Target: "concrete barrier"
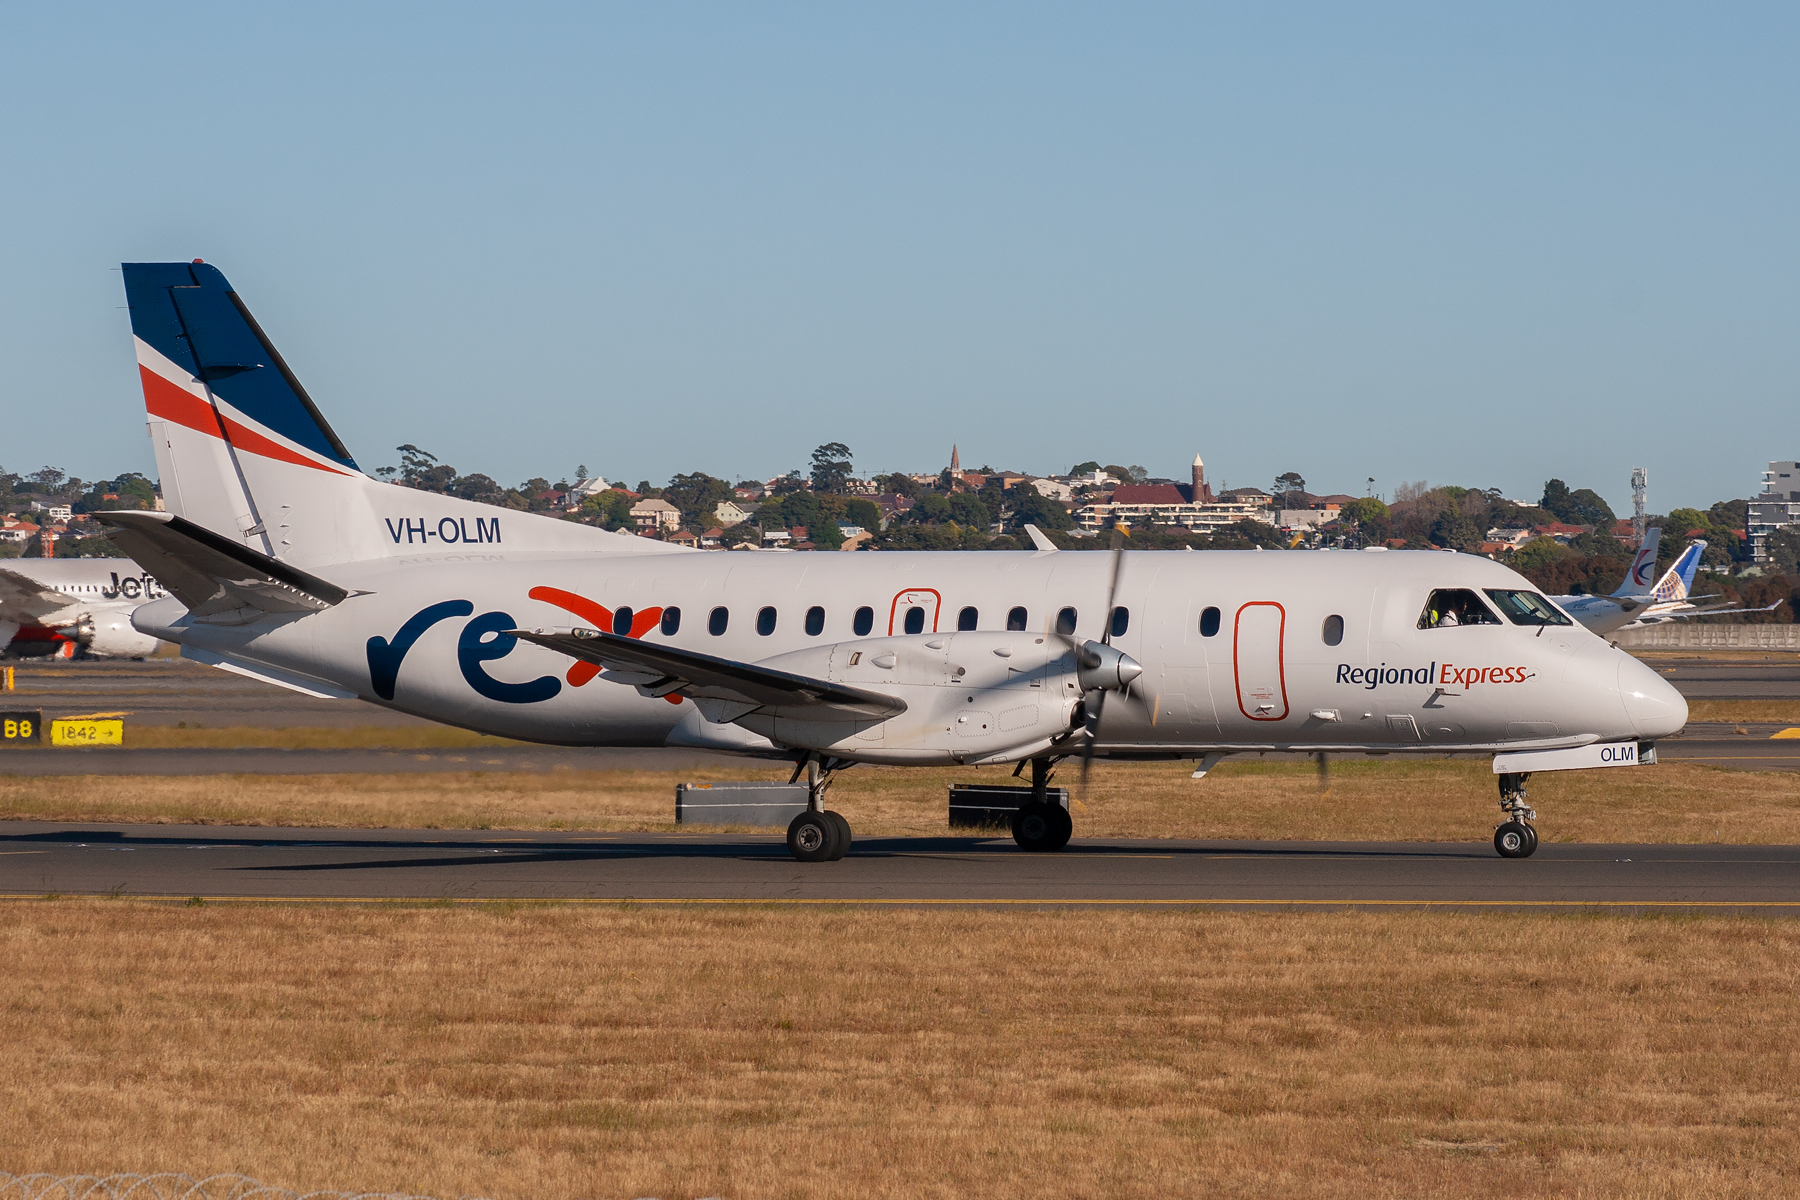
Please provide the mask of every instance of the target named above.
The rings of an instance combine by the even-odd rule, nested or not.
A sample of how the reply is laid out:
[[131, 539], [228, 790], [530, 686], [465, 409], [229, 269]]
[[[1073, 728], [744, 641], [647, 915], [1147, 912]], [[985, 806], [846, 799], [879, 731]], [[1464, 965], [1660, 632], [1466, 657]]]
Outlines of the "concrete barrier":
[[680, 783], [676, 789], [676, 823], [687, 824], [776, 826], [785, 829], [794, 818], [808, 807], [809, 791], [807, 785], [763, 782], [723, 782], [707, 784]]
[[1724, 649], [1800, 651], [1800, 624], [1709, 624], [1671, 621], [1636, 629], [1621, 630], [1610, 636], [1623, 649]]

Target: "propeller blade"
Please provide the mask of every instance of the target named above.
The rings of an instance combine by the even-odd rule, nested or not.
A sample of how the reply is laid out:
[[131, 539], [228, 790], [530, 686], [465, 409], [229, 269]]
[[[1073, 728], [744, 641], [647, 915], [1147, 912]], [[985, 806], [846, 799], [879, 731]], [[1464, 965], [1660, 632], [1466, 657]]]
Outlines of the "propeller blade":
[[1102, 644], [1109, 645], [1112, 635], [1117, 594], [1124, 558], [1124, 545], [1126, 534], [1115, 525], [1112, 531], [1111, 543], [1112, 563], [1106, 603], [1104, 610], [1104, 626], [1101, 640]]
[[1088, 724], [1089, 737], [1082, 753], [1080, 779], [1080, 788], [1084, 797], [1086, 796], [1091, 768], [1099, 735], [1107, 691], [1102, 689], [1094, 693], [1093, 717]]

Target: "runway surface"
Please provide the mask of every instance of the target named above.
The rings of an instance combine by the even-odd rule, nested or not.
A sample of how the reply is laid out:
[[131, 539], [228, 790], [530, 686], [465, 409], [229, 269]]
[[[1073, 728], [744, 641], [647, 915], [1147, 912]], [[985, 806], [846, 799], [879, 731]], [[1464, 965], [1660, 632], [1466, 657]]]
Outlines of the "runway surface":
[[838, 863], [800, 864], [790, 858], [780, 836], [238, 829], [158, 826], [100, 826], [18, 822], [0, 828], [0, 892], [11, 897], [88, 894], [182, 898], [288, 900], [532, 900], [823, 904], [1111, 905], [1246, 907], [1409, 906], [1708, 910], [1800, 916], [1800, 846], [1543, 845], [1531, 860], [1502, 860], [1486, 844], [1246, 842], [1079, 840], [1059, 854], [1029, 854], [1002, 838], [864, 838]]
[[1689, 700], [1800, 700], [1800, 663], [1791, 653], [1765, 659], [1727, 659], [1684, 661], [1669, 666], [1655, 660], [1649, 664]]

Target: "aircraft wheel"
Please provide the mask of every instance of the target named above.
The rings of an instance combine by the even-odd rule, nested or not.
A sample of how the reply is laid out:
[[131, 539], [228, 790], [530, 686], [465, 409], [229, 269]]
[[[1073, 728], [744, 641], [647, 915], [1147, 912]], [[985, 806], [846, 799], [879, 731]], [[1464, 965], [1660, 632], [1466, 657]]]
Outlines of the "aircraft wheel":
[[1530, 856], [1536, 847], [1536, 836], [1528, 824], [1518, 821], [1508, 821], [1497, 827], [1494, 837], [1495, 850], [1503, 857], [1510, 858], [1522, 858]]
[[834, 811], [826, 811], [823, 815], [833, 824], [835, 835], [834, 848], [830, 857], [831, 861], [841, 860], [847, 853], [853, 842], [852, 830], [846, 818]]
[[1012, 832], [1016, 842], [1023, 849], [1040, 852], [1058, 850], [1066, 845], [1072, 834], [1072, 822], [1067, 812], [1060, 805], [1031, 803], [1026, 803], [1017, 810], [1012, 821]]
[[790, 822], [787, 833], [787, 843], [791, 854], [800, 862], [821, 862], [831, 860], [839, 842], [836, 826], [825, 814], [808, 810], [799, 814]]
[[1526, 853], [1526, 857], [1532, 855], [1538, 847], [1539, 839], [1539, 835], [1533, 824], [1525, 821], [1524, 825], [1529, 835], [1529, 848]]

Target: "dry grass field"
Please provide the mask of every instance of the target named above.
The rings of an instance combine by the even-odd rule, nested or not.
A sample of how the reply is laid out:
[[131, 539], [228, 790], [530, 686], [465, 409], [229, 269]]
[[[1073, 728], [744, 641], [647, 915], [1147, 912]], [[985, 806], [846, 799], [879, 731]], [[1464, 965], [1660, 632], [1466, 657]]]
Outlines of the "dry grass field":
[[101, 900], [9, 903], [1, 929], [1, 1170], [241, 1172], [286, 1186], [547, 1200], [608, 1197], [1580, 1197], [1738, 1197], [1800, 1194], [1799, 923], [1744, 920], [1368, 913], [1037, 912], [386, 906], [190, 907]]
[[[0, 777], [0, 819], [418, 828], [576, 829], [614, 831], [672, 829], [673, 789], [687, 774], [663, 771], [577, 771], [493, 773], [451, 773], [314, 776]], [[1196, 782], [1184, 764], [1099, 765], [1074, 806], [1077, 836], [1278, 839], [1486, 841], [1498, 819], [1496, 786], [1487, 762], [1472, 760], [1351, 761], [1332, 765], [1329, 794], [1321, 795], [1315, 768], [1307, 763], [1231, 760]], [[1758, 773], [1666, 762], [1646, 769], [1538, 774], [1529, 785], [1543, 835], [1549, 841], [1800, 843], [1800, 773]], [[858, 767], [840, 774], [829, 798], [863, 836], [941, 834], [945, 829], [946, 787], [953, 781], [1008, 782], [1006, 768], [938, 770]], [[704, 772], [704, 778], [787, 778], [778, 765]], [[1067, 763], [1059, 781], [1075, 782], [1078, 769]]]

